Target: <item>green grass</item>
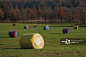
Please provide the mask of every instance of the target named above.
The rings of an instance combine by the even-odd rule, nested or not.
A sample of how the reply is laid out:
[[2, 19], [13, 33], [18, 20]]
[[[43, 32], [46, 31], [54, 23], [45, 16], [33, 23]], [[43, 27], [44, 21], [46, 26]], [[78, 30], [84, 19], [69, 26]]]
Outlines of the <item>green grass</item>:
[[[74, 25], [68, 24], [61, 24], [63, 25], [59, 24], [60, 25], [56, 24], [38, 24], [37, 23], [38, 27], [34, 27], [33, 28], [34, 24], [27, 24], [17, 23], [17, 26], [13, 26], [13, 23], [0, 23], [0, 57], [47, 57], [45, 56], [50, 57], [58, 57], [56, 56], [61, 57], [85, 57], [86, 55], [86, 45], [60, 45], [60, 38], [86, 38], [86, 27], [79, 27], [79, 29], [73, 29], [72, 25], [73, 26]], [[21, 49], [20, 45], [19, 44], [19, 40], [22, 35], [26, 33], [38, 33], [42, 35], [44, 39], [44, 48], [42, 49]], [[8, 32], [11, 31], [18, 31], [19, 35], [18, 38], [9, 37], [9, 33]], [[69, 28], [70, 32], [69, 30], [69, 34], [63, 34], [62, 29], [65, 28]], [[43, 30], [43, 27], [47, 25], [49, 25], [49, 30]], [[24, 29], [25, 24], [26, 25], [29, 26], [29, 29]]]

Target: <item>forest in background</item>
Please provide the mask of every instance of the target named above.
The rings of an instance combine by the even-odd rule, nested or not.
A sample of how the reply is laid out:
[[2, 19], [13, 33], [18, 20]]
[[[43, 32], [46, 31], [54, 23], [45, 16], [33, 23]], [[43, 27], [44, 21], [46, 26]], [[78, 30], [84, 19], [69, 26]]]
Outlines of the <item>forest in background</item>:
[[21, 22], [27, 21], [27, 23], [30, 21], [35, 23], [37, 20], [38, 24], [40, 21], [45, 23], [49, 22], [50, 23], [57, 23], [61, 22], [59, 23], [66, 22], [70, 22], [68, 23], [73, 22], [73, 23], [76, 22], [81, 24], [85, 24], [86, 20], [86, 6], [85, 8], [86, 4], [86, 1], [84, 0], [46, 0], [48, 1], [44, 0], [0, 0], [0, 18], [1, 22], [7, 21], [6, 22], [10, 21], [13, 22], [18, 22], [23, 21]]
[[22, 3], [24, 3], [24, 7], [29, 6], [27, 7], [32, 8], [34, 4], [35, 7], [41, 6], [39, 7], [44, 7], [46, 5], [47, 6], [51, 6], [53, 10], [56, 5], [59, 7], [61, 6], [64, 7], [71, 8], [72, 7], [76, 7], [80, 5], [80, 4], [84, 4], [82, 5], [86, 7], [86, 0], [0, 0], [0, 4], [3, 4], [1, 3], [6, 4], [10, 6], [11, 2], [15, 8], [16, 4], [18, 5], [19, 9], [20, 9]]

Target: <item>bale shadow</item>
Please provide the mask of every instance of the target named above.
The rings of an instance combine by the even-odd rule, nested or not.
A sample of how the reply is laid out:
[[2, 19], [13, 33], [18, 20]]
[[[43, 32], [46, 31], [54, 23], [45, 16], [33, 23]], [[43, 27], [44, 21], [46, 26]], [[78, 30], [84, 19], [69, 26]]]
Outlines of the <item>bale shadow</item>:
[[43, 26], [37, 26], [40, 27], [45, 27]]
[[51, 27], [74, 27], [72, 26], [48, 26]]
[[52, 34], [64, 34], [62, 33], [49, 33]]
[[[0, 38], [11, 38], [11, 37], [0, 37]], [[13, 38], [13, 37], [12, 37]]]
[[[51, 27], [74, 27], [72, 26], [48, 26]], [[80, 27], [86, 27], [86, 26], [77, 26]]]
[[3, 50], [8, 49], [34, 49], [32, 48], [3, 48]]
[[80, 27], [86, 27], [86, 26], [77, 26]]

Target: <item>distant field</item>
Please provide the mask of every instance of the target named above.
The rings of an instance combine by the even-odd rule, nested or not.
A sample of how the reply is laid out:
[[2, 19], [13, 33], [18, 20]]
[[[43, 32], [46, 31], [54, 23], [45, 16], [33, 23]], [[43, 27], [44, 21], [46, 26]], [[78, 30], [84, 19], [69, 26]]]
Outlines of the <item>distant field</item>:
[[[79, 27], [79, 29], [75, 30], [77, 29], [73, 29], [73, 23], [72, 25], [70, 24], [66, 25], [68, 24], [58, 24], [60, 25], [56, 24], [36, 24], [39, 26], [37, 27], [32, 26], [35, 24], [27, 24], [17, 23], [17, 26], [13, 26], [13, 23], [0, 23], [0, 57], [47, 57], [45, 56], [50, 57], [58, 57], [56, 56], [61, 57], [86, 57], [86, 45], [60, 45], [60, 38], [86, 38], [86, 27]], [[38, 33], [42, 35], [44, 39], [44, 48], [42, 49], [21, 49], [21, 47], [19, 45], [19, 40], [22, 35], [26, 33]], [[19, 35], [18, 38], [12, 38], [14, 37], [10, 38], [9, 35], [8, 31], [9, 32], [10, 31], [18, 31]], [[69, 34], [63, 34], [62, 29], [65, 28], [69, 28]], [[49, 25], [49, 30], [43, 30], [43, 27], [47, 25]], [[29, 26], [29, 29], [24, 29], [25, 24], [26, 25]]]

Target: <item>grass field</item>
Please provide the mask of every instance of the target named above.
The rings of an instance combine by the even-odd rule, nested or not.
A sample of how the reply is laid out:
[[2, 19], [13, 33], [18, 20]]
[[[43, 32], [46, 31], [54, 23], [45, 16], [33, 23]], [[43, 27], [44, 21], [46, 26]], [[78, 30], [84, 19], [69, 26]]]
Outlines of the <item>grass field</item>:
[[[79, 29], [73, 29], [72, 25], [73, 26], [74, 25], [68, 24], [38, 24], [37, 23], [38, 27], [34, 27], [34, 25], [32, 24], [27, 24], [17, 23], [17, 26], [13, 26], [13, 23], [0, 23], [0, 57], [47, 57], [45, 56], [50, 57], [58, 57], [56, 56], [61, 57], [86, 57], [86, 45], [60, 45], [60, 38], [86, 38], [86, 27], [79, 27]], [[38, 33], [42, 35], [44, 39], [44, 48], [42, 49], [21, 49], [21, 47], [19, 45], [19, 40], [22, 35], [26, 33]], [[9, 37], [9, 33], [8, 32], [11, 31], [18, 31], [19, 35], [18, 38]], [[62, 29], [65, 28], [69, 28], [69, 34], [63, 34]], [[47, 25], [49, 25], [49, 30], [43, 30], [43, 27]], [[29, 26], [29, 29], [24, 29], [25, 24], [26, 25]]]

